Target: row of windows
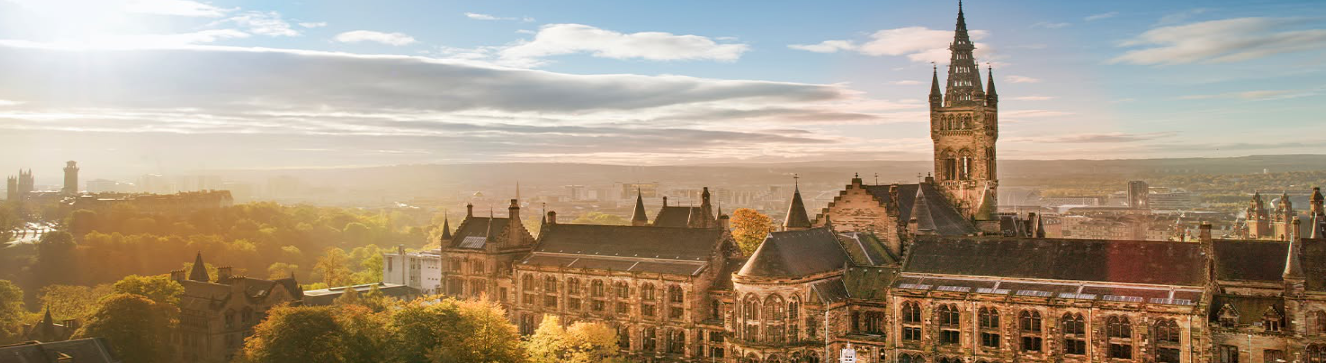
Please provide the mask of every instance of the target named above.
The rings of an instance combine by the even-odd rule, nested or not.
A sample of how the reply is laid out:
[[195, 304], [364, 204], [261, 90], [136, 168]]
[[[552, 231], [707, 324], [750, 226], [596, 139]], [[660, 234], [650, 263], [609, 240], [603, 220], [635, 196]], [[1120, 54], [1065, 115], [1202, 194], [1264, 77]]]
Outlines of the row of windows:
[[[685, 300], [685, 291], [678, 285], [669, 285], [667, 289], [667, 302], [674, 304], [682, 304]], [[588, 293], [591, 298], [604, 298], [607, 292], [604, 281], [595, 279], [590, 282]], [[639, 288], [641, 300], [648, 301], [653, 301], [657, 299], [656, 288], [653, 283], [642, 283]], [[567, 278], [566, 283], [566, 293], [570, 296], [581, 296], [583, 292], [580, 278]], [[541, 293], [552, 294], [558, 293], [560, 283], [554, 276], [546, 276], [543, 281]], [[625, 282], [614, 282], [613, 287], [613, 292], [617, 298], [626, 299], [630, 297], [630, 285]], [[521, 289], [527, 293], [533, 293], [540, 292], [532, 275], [524, 275], [521, 279]]]

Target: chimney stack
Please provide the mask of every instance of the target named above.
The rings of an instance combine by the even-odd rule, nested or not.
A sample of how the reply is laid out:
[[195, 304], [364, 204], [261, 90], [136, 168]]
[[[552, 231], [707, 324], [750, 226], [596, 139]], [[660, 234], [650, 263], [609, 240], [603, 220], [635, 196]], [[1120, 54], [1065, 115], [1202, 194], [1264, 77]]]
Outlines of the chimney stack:
[[471, 203], [467, 203], [466, 207], [467, 211], [467, 218], [472, 217], [473, 217], [473, 204]]
[[718, 218], [719, 227], [723, 230], [729, 230], [730, 224], [730, 220], [729, 216], [725, 215], [720, 215]]
[[226, 283], [232, 276], [232, 267], [226, 266], [228, 267], [220, 267], [216, 270], [218, 270], [218, 280], [216, 280], [220, 283]]
[[550, 225], [554, 225], [557, 224], [556, 212], [554, 211], [548, 211], [547, 214], [546, 223]]
[[1200, 224], [1199, 229], [1199, 242], [1204, 243], [1210, 243], [1213, 241], [1212, 232], [1212, 226], [1209, 222], [1205, 222], [1205, 221]]

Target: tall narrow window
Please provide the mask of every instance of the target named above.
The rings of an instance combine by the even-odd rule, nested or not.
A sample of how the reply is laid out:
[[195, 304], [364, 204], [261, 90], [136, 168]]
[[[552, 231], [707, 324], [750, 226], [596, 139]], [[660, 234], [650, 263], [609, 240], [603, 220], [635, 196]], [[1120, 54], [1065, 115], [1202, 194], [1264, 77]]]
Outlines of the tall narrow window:
[[1086, 355], [1086, 332], [1085, 323], [1083, 317], [1080, 313], [1066, 313], [1061, 319], [1064, 342], [1064, 353], [1070, 355]]
[[1109, 355], [1111, 358], [1124, 359], [1132, 359], [1132, 327], [1128, 318], [1123, 316], [1110, 316], [1107, 320], [1107, 334], [1109, 342]]
[[1028, 352], [1041, 352], [1043, 348], [1042, 325], [1042, 319], [1039, 311], [1029, 310], [1024, 310], [1019, 315], [1019, 324], [1021, 335], [1022, 350]]
[[[1154, 325], [1154, 334], [1157, 345], [1156, 352], [1156, 362], [1161, 363], [1180, 363], [1181, 345], [1180, 328], [1175, 320], [1171, 319], [1161, 319]], [[1265, 362], [1275, 362], [1273, 359]]]
[[945, 345], [960, 344], [961, 338], [959, 327], [960, 325], [960, 313], [956, 306], [952, 304], [943, 304], [937, 310], [937, 316], [940, 327], [940, 343]]
[[998, 349], [1001, 345], [1001, 336], [999, 326], [999, 312], [996, 308], [990, 307], [983, 307], [979, 309], [979, 325], [981, 340], [981, 345], [986, 348]]

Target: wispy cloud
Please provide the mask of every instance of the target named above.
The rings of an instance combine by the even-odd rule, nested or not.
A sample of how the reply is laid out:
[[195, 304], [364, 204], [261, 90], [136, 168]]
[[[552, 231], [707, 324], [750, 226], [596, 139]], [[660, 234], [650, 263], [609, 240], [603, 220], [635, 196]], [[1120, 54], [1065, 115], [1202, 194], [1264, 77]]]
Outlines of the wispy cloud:
[[595, 57], [619, 59], [641, 59], [662, 61], [683, 60], [710, 60], [730, 62], [738, 59], [751, 48], [747, 44], [731, 43], [720, 43], [708, 37], [697, 35], [679, 35], [663, 32], [622, 33], [579, 24], [550, 24], [542, 27], [532, 40], [522, 41], [499, 52], [504, 64], [532, 66], [542, 64], [545, 57], [578, 53], [587, 53]]
[[922, 82], [914, 80], [902, 80], [898, 81], [892, 82], [892, 84], [897, 85], [917, 85], [922, 84]]
[[221, 17], [234, 9], [225, 9], [201, 2], [184, 0], [129, 0], [124, 3], [125, 11], [139, 13], [182, 16], [201, 17]]
[[345, 43], [355, 43], [367, 41], [396, 46], [400, 46], [412, 44], [416, 42], [414, 38], [406, 34], [397, 32], [388, 33], [364, 30], [356, 30], [342, 33], [335, 36], [334, 40]]
[[1042, 81], [1037, 78], [1015, 75], [1004, 76], [1005, 81], [1012, 83], [1038, 83]]
[[260, 35], [292, 37], [301, 35], [301, 33], [293, 28], [291, 24], [283, 19], [280, 13], [272, 11], [267, 12], [255, 11], [248, 11], [214, 24], [227, 23], [225, 22], [233, 23], [251, 33]]
[[1210, 10], [1205, 8], [1195, 8], [1175, 13], [1169, 14], [1162, 17], [1157, 21], [1157, 25], [1169, 25], [1183, 22], [1194, 16], [1205, 13]]
[[1030, 95], [1028, 96], [1024, 96], [1012, 97], [1011, 100], [1026, 101], [1042, 101], [1055, 99], [1055, 97], [1049, 96]]
[[1006, 141], [1013, 142], [1054, 143], [1127, 143], [1152, 140], [1171, 137], [1177, 133], [1169, 132], [1156, 132], [1154, 133], [1089, 133], [1024, 137], [1010, 138]]
[[326, 22], [300, 22], [297, 24], [305, 28], [318, 28], [327, 26], [329, 24]]
[[1303, 29], [1293, 29], [1303, 25], [1320, 25], [1305, 19], [1291, 18], [1237, 18], [1202, 22], [1184, 25], [1160, 27], [1149, 30], [1137, 37], [1120, 43], [1124, 47], [1148, 47], [1144, 49], [1132, 50], [1112, 59], [1110, 63], [1123, 63], [1147, 65], [1167, 65], [1197, 63], [1217, 63], [1245, 61], [1285, 53], [1321, 50], [1326, 47], [1326, 29], [1319, 28]]
[[1058, 29], [1066, 27], [1072, 24], [1063, 22], [1049, 22], [1044, 21], [1035, 23], [1030, 26], [1031, 28]]
[[1232, 99], [1257, 100], [1278, 99], [1299, 97], [1314, 94], [1311, 92], [1307, 92], [1292, 90], [1258, 90], [1254, 91], [1235, 92], [1215, 94], [1189, 95], [1180, 97], [1180, 99], [1190, 100], [1213, 99]]
[[463, 14], [468, 18], [476, 20], [496, 21], [500, 20], [513, 21], [517, 20], [525, 22], [532, 22], [536, 19], [529, 17], [501, 17], [488, 14], [468, 12]]
[[1115, 17], [1120, 14], [1116, 11], [1111, 12], [1102, 13], [1090, 15], [1084, 18], [1084, 21], [1089, 21], [1087, 22], [1101, 20]]
[[[823, 53], [832, 53], [840, 51], [853, 51], [872, 56], [905, 56], [910, 60], [916, 62], [948, 63], [951, 54], [947, 47], [953, 38], [953, 31], [937, 30], [921, 27], [906, 27], [902, 28], [879, 30], [872, 34], [869, 40], [860, 43], [849, 40], [828, 40], [813, 44], [793, 44], [787, 46], [792, 49]], [[976, 57], [990, 57], [993, 53], [988, 45], [977, 42]], [[970, 30], [969, 34], [974, 41], [983, 39], [988, 36], [988, 32], [983, 30]]]

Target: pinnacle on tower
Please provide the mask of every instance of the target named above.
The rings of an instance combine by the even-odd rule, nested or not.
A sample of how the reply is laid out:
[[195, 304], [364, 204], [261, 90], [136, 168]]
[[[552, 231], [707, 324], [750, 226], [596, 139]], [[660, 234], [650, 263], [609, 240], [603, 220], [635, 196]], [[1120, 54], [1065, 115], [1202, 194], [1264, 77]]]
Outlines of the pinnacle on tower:
[[441, 237], [444, 240], [451, 240], [452, 238], [451, 229], [449, 225], [449, 220], [447, 216], [446, 216], [444, 211], [444, 224], [442, 228], [443, 229], [443, 233]]
[[996, 90], [992, 67], [988, 66], [988, 78], [987, 82], [988, 84], [986, 94], [986, 102], [987, 106], [994, 106], [998, 103], [998, 98]]
[[637, 189], [637, 198], [631, 220], [632, 226], [643, 226], [648, 225], [648, 218], [643, 204], [642, 193], [638, 187]]
[[806, 211], [799, 189], [799, 184], [794, 186], [794, 194], [789, 206], [783, 226], [785, 230], [802, 230], [810, 228], [812, 226]]
[[979, 69], [976, 65], [973, 53], [975, 47], [970, 38], [965, 21], [965, 17], [960, 3], [954, 39], [950, 45], [951, 57], [949, 65], [947, 88], [943, 98], [947, 104], [944, 106], [964, 106], [985, 104], [984, 93], [979, 75]]
[[932, 65], [932, 84], [929, 99], [932, 107], [941, 107], [943, 99], [943, 95], [939, 85], [939, 82], [937, 74], [937, 66]]
[[189, 276], [189, 280], [193, 281], [206, 282], [210, 282], [210, 277], [207, 271], [200, 252], [198, 252]]

